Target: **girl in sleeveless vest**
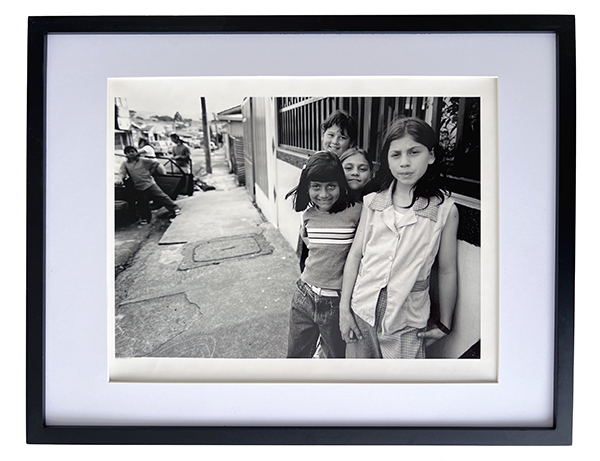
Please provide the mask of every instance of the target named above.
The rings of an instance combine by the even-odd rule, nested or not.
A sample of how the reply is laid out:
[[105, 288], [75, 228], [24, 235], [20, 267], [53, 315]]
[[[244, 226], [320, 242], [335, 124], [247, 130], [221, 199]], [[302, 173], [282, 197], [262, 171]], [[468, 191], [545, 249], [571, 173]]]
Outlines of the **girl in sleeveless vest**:
[[361, 213], [361, 206], [349, 198], [349, 190], [340, 160], [336, 155], [325, 152], [319, 152], [310, 157], [302, 171], [298, 186], [285, 197], [294, 196], [294, 210], [303, 213], [300, 233], [309, 250], [308, 257], [292, 300], [289, 322], [288, 358], [313, 358], [320, 335], [322, 348], [326, 358], [344, 358], [346, 345], [341, 336], [339, 328], [339, 304], [344, 264], [352, 243]]
[[[340, 304], [340, 328], [342, 336], [347, 344], [346, 358], [425, 358], [425, 346], [451, 333], [453, 313], [457, 294], [457, 246], [458, 210], [443, 184], [440, 161], [435, 157], [434, 148], [438, 143], [437, 135], [427, 123], [417, 118], [400, 118], [391, 124], [384, 138], [380, 167], [377, 173], [378, 192], [364, 196], [362, 214], [357, 232], [345, 266]], [[437, 257], [438, 267], [440, 316], [429, 330], [430, 308], [429, 285], [431, 269]]]

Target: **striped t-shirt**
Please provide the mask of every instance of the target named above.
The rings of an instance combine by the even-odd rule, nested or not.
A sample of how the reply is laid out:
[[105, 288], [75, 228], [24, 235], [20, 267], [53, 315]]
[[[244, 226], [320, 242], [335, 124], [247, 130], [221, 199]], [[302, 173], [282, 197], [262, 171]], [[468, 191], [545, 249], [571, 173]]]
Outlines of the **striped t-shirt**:
[[322, 212], [313, 206], [304, 212], [301, 233], [303, 239], [309, 249], [309, 253], [304, 270], [301, 277], [304, 282], [322, 288], [341, 290], [344, 265], [353, 240], [360, 218], [362, 206], [358, 203], [336, 213]]

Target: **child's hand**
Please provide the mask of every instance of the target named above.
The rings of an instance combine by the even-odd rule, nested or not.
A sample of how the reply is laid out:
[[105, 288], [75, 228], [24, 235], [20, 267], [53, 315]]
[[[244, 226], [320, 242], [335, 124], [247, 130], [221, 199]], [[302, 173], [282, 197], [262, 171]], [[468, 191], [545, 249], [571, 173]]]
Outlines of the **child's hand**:
[[340, 309], [340, 330], [343, 340], [347, 343], [353, 343], [358, 341], [358, 339], [362, 339], [362, 335], [360, 330], [357, 325], [352, 312], [348, 309]]
[[438, 328], [435, 327], [427, 331], [418, 333], [417, 332], [417, 337], [424, 339], [425, 347], [427, 347], [447, 335]]

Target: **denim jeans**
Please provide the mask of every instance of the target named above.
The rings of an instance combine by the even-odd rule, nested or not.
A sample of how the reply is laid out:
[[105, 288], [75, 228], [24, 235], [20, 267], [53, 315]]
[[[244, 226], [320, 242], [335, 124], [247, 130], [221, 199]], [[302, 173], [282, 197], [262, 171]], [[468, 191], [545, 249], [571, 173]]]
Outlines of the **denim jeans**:
[[342, 338], [339, 328], [339, 297], [319, 296], [307, 285], [300, 279], [297, 283], [297, 289], [293, 296], [289, 322], [288, 347], [288, 358], [311, 358], [315, 354], [318, 339], [320, 334], [322, 339], [321, 346], [327, 358], [345, 358], [345, 343]]

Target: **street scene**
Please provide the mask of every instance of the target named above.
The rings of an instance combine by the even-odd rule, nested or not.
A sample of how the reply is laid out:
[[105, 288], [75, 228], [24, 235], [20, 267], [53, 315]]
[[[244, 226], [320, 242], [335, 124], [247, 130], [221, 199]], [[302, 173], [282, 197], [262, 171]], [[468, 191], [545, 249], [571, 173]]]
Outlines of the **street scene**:
[[149, 225], [142, 225], [137, 222], [117, 221], [115, 232], [115, 267], [116, 279], [115, 344], [117, 357], [285, 358], [289, 304], [299, 272], [297, 257], [291, 247], [249, 200], [245, 190], [230, 169], [223, 145], [211, 151], [212, 173], [206, 174], [204, 149], [191, 148], [194, 176], [210, 187], [205, 191], [198, 187], [191, 196], [179, 196], [176, 202], [182, 209], [181, 215], [171, 219], [165, 216], [166, 210], [153, 210], [153, 218]]
[[[414, 269], [389, 287], [393, 294], [401, 282], [413, 285], [411, 293], [426, 290], [431, 302], [414, 334], [425, 335], [414, 358], [480, 358], [481, 327], [480, 260], [480, 98], [427, 96], [361, 97], [317, 96], [237, 96], [225, 101], [222, 94], [190, 97], [199, 110], [185, 112], [185, 91], [162, 108], [159, 90], [153, 93], [154, 107], [144, 107], [136, 93], [138, 82], [126, 82], [112, 98], [115, 122], [114, 171], [115, 225], [114, 244], [115, 266], [114, 349], [115, 358], [344, 358], [351, 335], [369, 328], [339, 321], [337, 307], [328, 308], [336, 315], [327, 327], [317, 306], [313, 320], [299, 319], [300, 299], [309, 296], [334, 307], [340, 300], [343, 265], [358, 223], [363, 196], [391, 187], [383, 182], [392, 161], [392, 148], [405, 139], [427, 150], [419, 172], [394, 173], [397, 183], [412, 187], [426, 171], [432, 174], [434, 162], [449, 173], [447, 191], [452, 200], [440, 207], [441, 226], [454, 210], [454, 267], [456, 290], [449, 305], [438, 274], [438, 265], [448, 265], [434, 253], [426, 257], [432, 266], [419, 282]], [[335, 179], [336, 188], [343, 184], [345, 213], [337, 213], [342, 199], [338, 193], [303, 191], [302, 180], [317, 164], [331, 160], [344, 179]], [[329, 211], [330, 238], [322, 241], [336, 251], [327, 256], [307, 220], [312, 210]], [[417, 133], [386, 142], [386, 133], [405, 120], [430, 134], [432, 148]], [[443, 229], [430, 214], [423, 214], [424, 231], [415, 225], [418, 209], [405, 220], [418, 240]], [[404, 354], [380, 345], [373, 357], [404, 358]], [[370, 247], [377, 261], [391, 247], [375, 242]], [[349, 234], [343, 255], [335, 240], [340, 231]], [[398, 264], [413, 253], [412, 246], [407, 246]], [[162, 93], [175, 92], [167, 78]], [[415, 159], [403, 161], [402, 172]], [[328, 182], [310, 181], [311, 188]], [[359, 275], [368, 281], [369, 273]], [[309, 322], [308, 330], [298, 333]]]

